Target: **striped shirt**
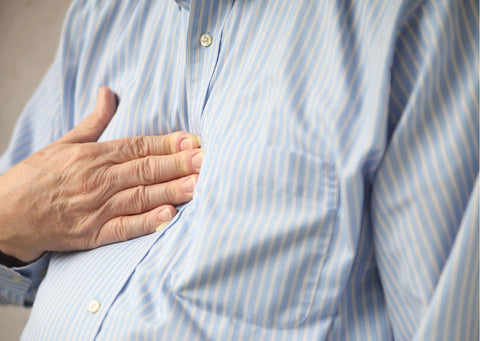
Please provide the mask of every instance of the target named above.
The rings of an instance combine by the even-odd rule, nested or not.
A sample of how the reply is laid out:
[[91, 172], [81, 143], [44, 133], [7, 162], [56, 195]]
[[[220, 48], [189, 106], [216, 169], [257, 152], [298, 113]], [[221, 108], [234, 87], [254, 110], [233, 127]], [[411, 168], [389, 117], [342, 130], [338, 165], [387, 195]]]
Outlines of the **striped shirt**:
[[0, 164], [1, 172], [63, 135], [93, 109], [98, 87], [108, 86], [121, 98], [117, 113], [101, 137], [102, 141], [137, 135], [158, 135], [184, 129], [200, 136], [205, 153], [193, 200], [182, 207], [164, 231], [85, 252], [51, 253], [25, 268], [0, 269], [1, 301], [34, 306], [22, 339], [49, 340], [230, 340], [234, 339], [283, 340], [476, 340], [479, 336], [478, 166], [479, 140], [478, 0], [384, 1], [379, 0], [283, 1], [223, 0], [161, 1], [74, 1], [67, 15], [55, 60], [18, 122], [11, 143]]

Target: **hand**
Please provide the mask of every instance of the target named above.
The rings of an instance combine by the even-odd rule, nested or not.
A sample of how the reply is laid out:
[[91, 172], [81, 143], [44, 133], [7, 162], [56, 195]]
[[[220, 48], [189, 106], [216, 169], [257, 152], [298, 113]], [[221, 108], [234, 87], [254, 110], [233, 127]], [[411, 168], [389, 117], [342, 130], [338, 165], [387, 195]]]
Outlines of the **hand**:
[[59, 140], [27, 158], [0, 176], [0, 252], [25, 262], [34, 261], [46, 251], [66, 251], [92, 249], [107, 244], [123, 241], [153, 232], [159, 225], [172, 219], [176, 212], [173, 205], [191, 201], [203, 154], [195, 136], [182, 132], [163, 136], [137, 137], [105, 142], [95, 142], [108, 124], [116, 109], [114, 94], [107, 87], [99, 90], [96, 107], [81, 123]]

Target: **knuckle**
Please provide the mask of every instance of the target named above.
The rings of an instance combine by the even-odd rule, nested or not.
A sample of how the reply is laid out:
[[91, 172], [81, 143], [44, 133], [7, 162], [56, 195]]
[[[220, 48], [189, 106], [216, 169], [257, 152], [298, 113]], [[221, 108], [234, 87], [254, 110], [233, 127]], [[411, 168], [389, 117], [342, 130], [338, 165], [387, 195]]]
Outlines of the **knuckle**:
[[148, 156], [141, 160], [141, 166], [139, 171], [141, 172], [141, 178], [146, 182], [150, 183], [154, 181], [155, 180], [156, 166], [156, 161], [154, 157], [150, 156]]
[[87, 194], [92, 194], [95, 201], [100, 200], [104, 197], [105, 194], [109, 192], [110, 187], [113, 182], [109, 175], [104, 167], [98, 167], [86, 173], [83, 179], [82, 184], [82, 193]]
[[142, 185], [135, 188], [135, 189], [132, 196], [133, 206], [137, 208], [137, 210], [143, 212], [147, 210], [148, 208], [148, 192], [147, 187]]
[[116, 184], [120, 182], [118, 173], [112, 170], [111, 168], [107, 167], [103, 167], [97, 175], [97, 183], [100, 193], [109, 193], [110, 189]]
[[113, 236], [113, 238], [117, 241], [125, 241], [129, 239], [128, 230], [129, 222], [128, 218], [124, 216], [121, 216], [116, 219], [117, 220], [112, 232]]
[[136, 160], [138, 161], [134, 161], [130, 164], [129, 165], [129, 169], [127, 169], [127, 175], [135, 178], [139, 178], [141, 181], [144, 174], [143, 165], [143, 161], [141, 160]]
[[103, 191], [107, 188], [110, 181], [108, 181], [109, 176], [106, 170], [103, 166], [98, 168], [94, 169], [91, 176], [90, 177], [90, 181], [94, 189], [98, 191]]
[[116, 210], [121, 203], [116, 202], [110, 198], [104, 202], [101, 206], [97, 208], [95, 217], [98, 222], [100, 222], [104, 223], [108, 221], [116, 216]]
[[181, 193], [178, 182], [177, 181], [173, 181], [168, 183], [167, 182], [166, 191], [165, 189], [166, 198], [167, 202], [171, 203], [175, 203], [179, 201], [181, 194]]
[[139, 136], [137, 137], [132, 137], [130, 141], [132, 150], [133, 150], [136, 155], [146, 156], [150, 154], [150, 149], [148, 144], [144, 136]]
[[75, 189], [78, 193], [83, 195], [88, 194], [91, 192], [92, 188], [94, 188], [95, 185], [93, 184], [92, 186], [92, 183], [91, 178], [83, 178], [85, 179], [81, 179], [81, 180], [75, 188]]
[[188, 153], [178, 153], [180, 154], [176, 154], [174, 159], [175, 163], [176, 171], [183, 174], [190, 172], [192, 167], [190, 165]]

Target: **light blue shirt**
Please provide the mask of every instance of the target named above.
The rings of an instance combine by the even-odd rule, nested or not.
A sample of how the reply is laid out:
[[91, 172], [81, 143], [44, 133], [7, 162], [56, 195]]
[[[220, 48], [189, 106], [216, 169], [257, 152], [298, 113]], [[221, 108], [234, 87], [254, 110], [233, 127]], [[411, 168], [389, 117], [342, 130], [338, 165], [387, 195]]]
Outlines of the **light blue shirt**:
[[[181, 208], [165, 230], [147, 236], [85, 252], [51, 253], [24, 269], [1, 269], [0, 293], [3, 303], [30, 304], [37, 294], [22, 338], [36, 340], [205, 340], [326, 340], [477, 340], [479, 335], [478, 172], [479, 135], [478, 0], [392, 1], [231, 1], [75, 1], [68, 12], [55, 61], [19, 120], [10, 147], [1, 160], [1, 172], [63, 135], [92, 110], [99, 86], [108, 86], [121, 98], [117, 113], [100, 140], [108, 140], [137, 135], [158, 135], [184, 129], [200, 136], [206, 153], [193, 200]], [[201, 34], [209, 34], [213, 41], [208, 47], [200, 43]]]

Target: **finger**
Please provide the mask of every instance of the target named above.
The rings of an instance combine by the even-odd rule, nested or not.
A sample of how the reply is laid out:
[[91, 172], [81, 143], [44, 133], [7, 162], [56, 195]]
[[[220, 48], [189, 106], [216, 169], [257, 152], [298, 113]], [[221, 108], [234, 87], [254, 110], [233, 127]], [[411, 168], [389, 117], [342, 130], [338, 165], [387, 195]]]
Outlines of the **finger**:
[[97, 101], [95, 107], [92, 112], [83, 119], [77, 126], [57, 141], [60, 143], [75, 143], [94, 142], [98, 140], [98, 139], [105, 129], [116, 111], [116, 101], [114, 93], [108, 87], [102, 87], [98, 92]]
[[189, 175], [199, 173], [203, 158], [203, 149], [195, 149], [181, 152], [172, 155], [154, 156], [150, 156], [120, 164], [114, 165], [107, 169], [105, 175], [108, 180], [112, 185], [112, 189], [117, 191], [141, 185], [148, 185], [166, 182]]
[[153, 208], [168, 204], [173, 205], [181, 204], [192, 200], [195, 185], [198, 179], [198, 175], [194, 174], [183, 178], [168, 182], [149, 186], [139, 186], [122, 191], [111, 197], [103, 206], [100, 214], [104, 220], [112, 219], [112, 217], [144, 213], [153, 209]]
[[198, 136], [185, 132], [176, 132], [171, 134], [159, 136], [140, 136], [99, 143], [106, 156], [112, 163], [121, 163], [153, 155], [168, 155], [187, 150], [198, 148], [200, 147], [200, 141]]
[[112, 219], [105, 223], [99, 231], [92, 243], [92, 248], [104, 245], [128, 240], [155, 232], [158, 227], [172, 219], [176, 213], [174, 206], [163, 206], [145, 213], [137, 215], [123, 216]]

